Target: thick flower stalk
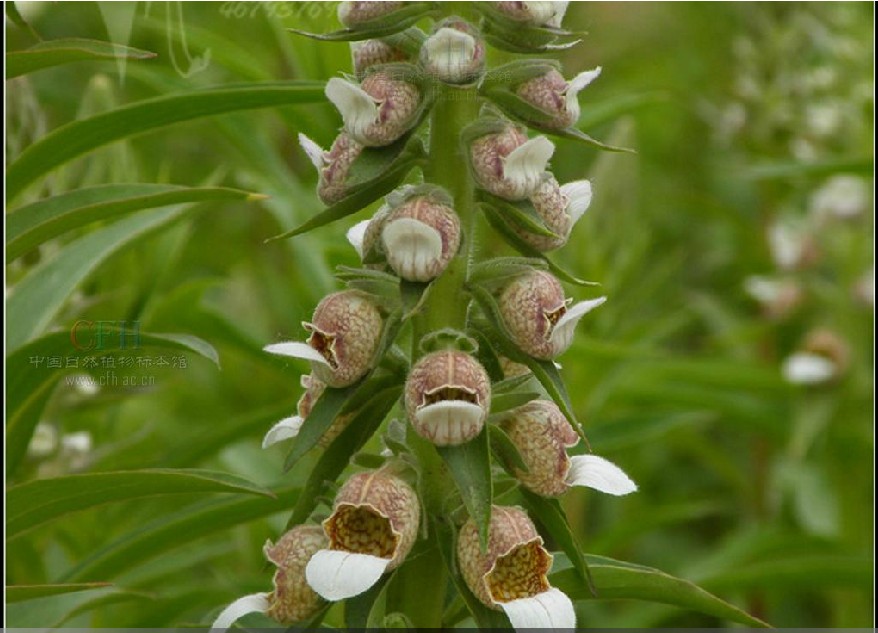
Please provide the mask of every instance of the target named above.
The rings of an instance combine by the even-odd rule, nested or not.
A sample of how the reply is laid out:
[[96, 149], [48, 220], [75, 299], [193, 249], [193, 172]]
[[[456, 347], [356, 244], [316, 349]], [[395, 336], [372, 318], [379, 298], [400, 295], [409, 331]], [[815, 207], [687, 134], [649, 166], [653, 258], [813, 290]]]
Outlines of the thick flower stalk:
[[[561, 281], [582, 283], [543, 254], [583, 240], [577, 223], [592, 203], [592, 182], [582, 177], [562, 184], [550, 169], [555, 143], [532, 130], [605, 148], [575, 128], [579, 113], [578, 93], [599, 75], [600, 67], [565, 80], [557, 61], [528, 58], [492, 70], [485, 67], [489, 44], [512, 52], [539, 53], [570, 45], [561, 24], [566, 2], [449, 3], [415, 2], [346, 2], [339, 9], [340, 31], [314, 37], [352, 42], [352, 74], [330, 78], [324, 92], [340, 115], [340, 132], [327, 151], [302, 133], [298, 141], [317, 170], [317, 196], [329, 207], [284, 238], [364, 212], [347, 226], [346, 236], [359, 258], [358, 267], [340, 266], [336, 277], [348, 286], [319, 301], [301, 339], [267, 345], [267, 352], [309, 361], [295, 414], [276, 423], [264, 436], [263, 447], [292, 439], [287, 468], [312, 449], [321, 449], [293, 511], [294, 528], [265, 554], [277, 567], [274, 592], [244, 597], [221, 614], [216, 627], [226, 627], [246, 612], [259, 611], [284, 624], [317, 626], [329, 603], [358, 597], [358, 610], [380, 590], [382, 614], [395, 614], [419, 628], [454, 627], [444, 616], [451, 587], [464, 587], [517, 629], [577, 626], [571, 598], [548, 581], [553, 558], [545, 543], [576, 544], [564, 521], [549, 522], [541, 535], [520, 502], [532, 512], [578, 486], [620, 497], [637, 489], [618, 465], [578, 447], [584, 437], [554, 360], [572, 346], [577, 326], [605, 297], [575, 301]], [[502, 484], [511, 505], [494, 505], [493, 484]], [[504, 244], [523, 255], [491, 258]], [[534, 395], [531, 377], [542, 382], [545, 391]], [[426, 32], [417, 28], [429, 17], [435, 21]], [[487, 610], [472, 610], [479, 626]], [[581, 552], [567, 550], [570, 560], [582, 560]]]

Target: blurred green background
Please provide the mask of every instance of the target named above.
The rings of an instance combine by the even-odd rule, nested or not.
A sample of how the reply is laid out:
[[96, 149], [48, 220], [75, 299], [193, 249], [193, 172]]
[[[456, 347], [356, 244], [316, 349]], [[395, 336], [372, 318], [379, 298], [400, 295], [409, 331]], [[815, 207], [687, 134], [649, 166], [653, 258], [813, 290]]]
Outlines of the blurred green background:
[[[588, 552], [625, 559], [690, 579], [778, 627], [866, 627], [873, 618], [874, 402], [873, 4], [869, 3], [573, 3], [564, 25], [587, 32], [581, 45], [560, 55], [568, 76], [600, 64], [604, 74], [581, 95], [584, 130], [602, 140], [635, 148], [636, 154], [608, 154], [561, 140], [552, 163], [559, 181], [591, 177], [595, 200], [558, 259], [580, 276], [601, 282], [609, 300], [580, 331], [562, 372], [595, 451], [619, 464], [641, 485], [638, 494], [618, 500], [578, 491], [563, 500]], [[275, 361], [259, 351], [266, 343], [297, 336], [320, 297], [339, 286], [331, 276], [335, 264], [357, 264], [343, 231], [370, 212], [291, 241], [263, 242], [320, 211], [314, 171], [295, 139], [301, 131], [328, 147], [341, 120], [329, 104], [254, 110], [198, 120], [108, 145], [57, 169], [18, 199], [14, 206], [85, 186], [132, 182], [228, 186], [271, 196], [263, 201], [201, 204], [166, 229], [114, 251], [69, 297], [51, 325], [65, 331], [79, 319], [140, 321], [144, 331], [195, 334], [218, 349], [222, 369], [191, 354], [186, 367], [130, 370], [155, 379], [149, 387], [78, 388], [62, 382], [53, 391], [25, 462], [8, 484], [68, 473], [157, 467], [200, 467], [234, 473], [273, 488], [302, 481], [313, 460], [281, 476], [285, 448], [260, 449], [262, 433], [294, 408], [304, 363]], [[209, 86], [275, 80], [328, 78], [351, 68], [345, 43], [319, 43], [289, 34], [288, 26], [323, 32], [337, 27], [333, 3], [16, 3], [42, 38], [84, 37], [121, 43], [158, 53], [155, 59], [76, 63], [7, 80], [6, 161], [59, 125], [142, 99]], [[118, 587], [11, 605], [8, 626], [67, 621], [67, 625], [158, 626], [204, 622], [232, 597], [269, 588], [261, 545], [280, 534], [288, 514], [267, 503], [260, 519], [240, 520], [221, 495], [192, 494], [142, 499], [76, 513], [8, 541], [7, 584], [108, 580]], [[578, 604], [581, 626], [622, 627], [721, 626], [715, 619], [651, 603], [601, 601]], [[6, 265], [7, 297], [30, 274], [101, 223], [64, 235]], [[821, 374], [804, 384], [789, 359], [803, 352], [820, 357]], [[6, 19], [7, 52], [29, 47], [35, 40]]]

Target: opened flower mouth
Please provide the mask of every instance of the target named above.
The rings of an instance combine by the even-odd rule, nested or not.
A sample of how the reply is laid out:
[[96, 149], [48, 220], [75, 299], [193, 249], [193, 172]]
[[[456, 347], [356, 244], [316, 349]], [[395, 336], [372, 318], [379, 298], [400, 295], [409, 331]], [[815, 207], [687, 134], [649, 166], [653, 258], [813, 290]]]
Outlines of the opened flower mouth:
[[427, 355], [417, 363], [410, 373], [406, 387], [406, 410], [413, 427], [419, 435], [440, 446], [461, 444], [475, 437], [483, 427], [490, 401], [490, 383], [484, 369], [471, 355], [455, 350], [445, 350]]
[[332, 515], [322, 524], [329, 541], [328, 548], [316, 552], [308, 563], [305, 571], [308, 584], [325, 599], [335, 601], [353, 597], [371, 588], [386, 571], [393, 569], [402, 563], [412, 546], [417, 534], [420, 511], [416, 494], [412, 488], [398, 477], [381, 470], [373, 472], [360, 473], [350, 478], [338, 493]]
[[566, 595], [551, 586], [547, 577], [552, 565], [552, 557], [543, 545], [543, 541], [525, 512], [517, 507], [493, 506], [487, 553], [482, 553], [478, 538], [478, 530], [474, 521], [470, 520], [462, 527], [458, 543], [458, 559], [464, 579], [477, 598], [491, 608], [505, 611], [515, 629], [536, 628], [572, 628], [576, 625], [572, 602]]
[[335, 350], [336, 340], [335, 336], [322, 332], [310, 323], [304, 323], [305, 328], [312, 331], [311, 335], [308, 340], [308, 344], [322, 356], [333, 370], [338, 370], [338, 363]]

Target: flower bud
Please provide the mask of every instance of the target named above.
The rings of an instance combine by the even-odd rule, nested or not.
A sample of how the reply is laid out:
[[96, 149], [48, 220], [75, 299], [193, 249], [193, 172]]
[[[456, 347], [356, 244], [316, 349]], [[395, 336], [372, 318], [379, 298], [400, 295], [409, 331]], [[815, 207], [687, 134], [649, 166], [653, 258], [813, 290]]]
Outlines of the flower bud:
[[304, 621], [315, 615], [322, 606], [322, 600], [305, 581], [305, 569], [308, 562], [315, 553], [327, 545], [327, 539], [321, 526], [300, 525], [286, 532], [276, 544], [266, 543], [263, 551], [267, 559], [277, 567], [273, 580], [274, 590], [270, 593], [261, 593], [245, 596], [233, 602], [219, 615], [211, 627], [211, 631], [228, 629], [236, 620], [250, 613], [263, 613], [280, 623], [287, 625]]
[[605, 302], [606, 297], [580, 302], [568, 308], [570, 300], [565, 298], [560, 282], [548, 272], [534, 270], [518, 277], [503, 290], [499, 303], [503, 321], [513, 341], [526, 353], [538, 359], [549, 360], [563, 353], [571, 345], [576, 324], [588, 312]]
[[307, 343], [289, 342], [270, 345], [265, 348], [267, 352], [310, 360], [314, 376], [331, 387], [344, 387], [352, 384], [364, 376], [370, 369], [381, 336], [383, 323], [378, 309], [358, 291], [349, 290], [330, 294], [319, 303], [310, 322], [302, 322], [310, 336]]
[[383, 222], [381, 236], [385, 255], [391, 268], [403, 279], [422, 282], [430, 281], [442, 273], [459, 248], [460, 242], [460, 222], [454, 210], [429, 196], [416, 195], [409, 198], [393, 209]]
[[346, 1], [339, 4], [337, 16], [339, 21], [346, 27], [354, 28], [360, 25], [381, 17], [399, 9], [403, 6], [404, 2], [398, 1]]
[[484, 368], [475, 358], [464, 352], [455, 350], [442, 350], [424, 356], [412, 369], [407, 380], [405, 390], [405, 403], [407, 415], [413, 427], [418, 434], [439, 446], [462, 444], [476, 437], [482, 430], [490, 405], [490, 380]]
[[492, 194], [508, 200], [521, 200], [533, 194], [539, 186], [543, 174], [554, 151], [554, 146], [549, 140], [542, 136], [529, 140], [522, 130], [510, 124], [502, 132], [484, 135], [472, 142], [471, 149], [471, 160], [475, 177], [479, 185]]
[[512, 361], [512, 360], [505, 356], [499, 356], [498, 359], [504, 378], [506, 379], [528, 374], [531, 372], [530, 368], [526, 365]]
[[547, 228], [558, 237], [552, 237], [531, 233], [522, 228], [516, 227], [516, 232], [529, 244], [540, 251], [544, 252], [559, 248], [567, 243], [571, 230], [590, 204], [592, 195], [591, 185], [588, 180], [575, 181], [561, 186], [553, 176], [547, 174], [529, 200]]
[[513, 474], [526, 488], [539, 495], [549, 497], [560, 496], [572, 486], [587, 486], [612, 495], [624, 495], [636, 491], [636, 486], [621, 469], [605, 459], [591, 455], [568, 457], [566, 448], [575, 446], [580, 438], [555, 403], [545, 400], [535, 400], [513, 410], [503, 418], [501, 426], [517, 449], [527, 469], [513, 467]]
[[384, 470], [356, 474], [346, 482], [337, 495], [332, 515], [322, 523], [329, 542], [328, 548], [318, 551], [307, 564], [306, 573], [308, 584], [327, 600], [335, 601], [353, 597], [371, 588], [386, 571], [392, 570], [402, 563], [416, 539], [420, 517], [420, 509], [416, 493], [406, 482]]
[[361, 154], [363, 147], [344, 132], [337, 136], [328, 152], [319, 147], [316, 143], [305, 135], [300, 133], [299, 142], [318, 172], [318, 185], [317, 190], [318, 196], [324, 204], [331, 205], [348, 195], [349, 190], [346, 182], [352, 165]]
[[574, 629], [576, 622], [572, 601], [564, 594], [550, 585], [547, 576], [552, 564], [552, 556], [543, 546], [543, 541], [527, 514], [518, 507], [492, 506], [487, 552], [483, 554], [480, 546], [477, 526], [471, 518], [461, 529], [457, 551], [460, 570], [467, 585], [476, 597], [488, 607], [505, 612], [517, 630], [539, 628]]
[[553, 69], [542, 75], [526, 81], [519, 85], [516, 91], [519, 97], [533, 106], [553, 116], [552, 121], [543, 121], [541, 125], [553, 129], [562, 130], [575, 124], [580, 117], [580, 106], [578, 100], [578, 93], [600, 75], [601, 67], [596, 68], [579, 74], [568, 83], [558, 71]]
[[450, 18], [440, 23], [434, 33], [426, 40], [421, 49], [420, 58], [421, 64], [428, 74], [443, 82], [451, 84], [465, 84], [474, 82], [484, 72], [485, 58], [485, 46], [477, 32], [470, 24], [459, 18]]
[[417, 115], [422, 97], [419, 90], [415, 85], [399, 79], [395, 79], [388, 70], [376, 70], [366, 76], [359, 86], [339, 78], [333, 78], [328, 81], [325, 90], [325, 94], [341, 113], [346, 131], [355, 140], [364, 146], [386, 146], [400, 138], [416, 123]]
[[372, 39], [359, 42], [351, 42], [351, 49], [354, 74], [360, 81], [364, 78], [368, 69], [377, 65], [395, 62], [408, 61], [409, 57], [405, 52], [380, 39]]

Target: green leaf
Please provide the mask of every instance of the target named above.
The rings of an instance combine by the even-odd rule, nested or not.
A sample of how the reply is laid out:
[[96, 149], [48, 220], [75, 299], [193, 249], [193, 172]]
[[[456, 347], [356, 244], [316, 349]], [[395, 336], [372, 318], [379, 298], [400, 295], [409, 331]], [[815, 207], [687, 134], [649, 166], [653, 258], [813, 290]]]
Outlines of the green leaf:
[[214, 500], [204, 502], [175, 513], [163, 515], [141, 527], [114, 540], [90, 555], [62, 578], [62, 582], [80, 582], [92, 580], [113, 578], [145, 561], [155, 558], [206, 536], [286, 510], [297, 500], [299, 492], [299, 487], [287, 487], [273, 491], [276, 498], [255, 497]]
[[295, 29], [287, 29], [296, 34], [320, 41], [358, 41], [389, 36], [403, 31], [421, 19], [435, 13], [435, 2], [411, 2], [389, 13], [358, 24], [355, 28], [347, 28], [324, 34], [311, 33]]
[[544, 266], [560, 280], [582, 286], [596, 286], [600, 283], [583, 280], [571, 274], [556, 264], [544, 254], [523, 240], [512, 228], [502, 213], [492, 206], [483, 204], [479, 206], [484, 212], [490, 224], [505, 240], [511, 246], [525, 257], [542, 260]]
[[597, 595], [591, 573], [580, 543], [571, 529], [564, 512], [558, 500], [545, 498], [521, 487], [520, 491], [531, 516], [538, 522], [567, 556], [582, 581], [586, 582], [592, 595]]
[[[94, 354], [94, 350], [79, 350], [72, 346], [69, 332], [53, 332], [33, 341], [13, 352], [6, 360], [7, 377], [6, 424], [6, 469], [7, 477], [11, 476], [24, 457], [35, 427], [51, 392], [62, 376], [81, 370], [77, 368], [67, 367], [66, 359], [62, 368], [51, 369], [30, 363], [32, 359], [52, 357], [75, 358], [77, 367], [84, 356]], [[139, 332], [140, 349], [162, 349], [192, 351], [218, 364], [217, 353], [209, 344], [193, 336], [173, 334], [155, 334]]]
[[105, 185], [81, 189], [51, 197], [11, 211], [6, 217], [6, 259], [8, 263], [39, 245], [66, 232], [100, 220], [112, 218], [138, 210], [183, 203], [230, 200], [248, 200], [259, 199], [259, 195], [239, 190], [220, 187], [187, 187], [158, 184], [126, 184], [122, 185]]
[[516, 277], [534, 270], [546, 270], [546, 263], [538, 258], [508, 257], [496, 257], [476, 263], [469, 269], [468, 284], [477, 284], [490, 289], [504, 286]]
[[750, 615], [690, 582], [649, 567], [638, 566], [604, 557], [586, 556], [597, 590], [597, 597], [592, 596], [586, 583], [582, 581], [576, 569], [567, 569], [550, 575], [549, 579], [552, 585], [562, 590], [574, 601], [594, 599], [605, 600], [630, 599], [668, 604], [757, 628], [770, 628], [768, 624]]
[[490, 446], [495, 457], [497, 457], [505, 469], [511, 474], [516, 469], [528, 473], [529, 469], [516, 446], [501, 427], [492, 424], [488, 426]]
[[725, 569], [718, 573], [701, 579], [701, 584], [714, 589], [732, 591], [758, 589], [782, 591], [815, 590], [819, 588], [860, 588], [871, 590], [873, 571], [872, 561], [867, 557], [841, 554], [821, 554], [807, 553], [803, 555], [791, 556], [781, 554], [779, 558], [766, 560], [755, 560]]
[[79, 591], [50, 595], [8, 605], [4, 622], [9, 627], [43, 630], [59, 627], [76, 614], [83, 613], [101, 606], [109, 601], [116, 601], [145, 598], [146, 594], [124, 590], [109, 585]]
[[457, 486], [469, 515], [476, 522], [482, 547], [487, 548], [493, 496], [493, 487], [487, 429], [483, 429], [481, 433], [474, 439], [461, 445], [437, 447], [437, 451], [445, 462]]
[[419, 160], [419, 156], [423, 155], [423, 146], [420, 140], [415, 139], [394, 161], [387, 169], [371, 180], [366, 181], [358, 185], [349, 195], [328, 207], [301, 225], [291, 230], [270, 238], [265, 241], [270, 242], [300, 235], [348, 216], [361, 210], [379, 198], [393, 191]]
[[51, 132], [23, 151], [16, 161], [9, 166], [7, 172], [7, 201], [13, 200], [31, 183], [50, 171], [74, 158], [111, 142], [134, 136], [180, 122], [237, 111], [297, 104], [324, 102], [323, 83], [311, 81], [267, 82], [194, 91], [176, 95], [163, 96], [139, 102], [67, 124]]
[[233, 475], [203, 470], [144, 469], [133, 471], [124, 471], [77, 475], [37, 480], [11, 487], [7, 491], [7, 509], [6, 530], [8, 539], [70, 513], [83, 510], [107, 503], [165, 494], [232, 492], [272, 496], [271, 492], [244, 479]]
[[25, 50], [6, 53], [6, 79], [8, 79], [54, 66], [80, 61], [95, 60], [112, 60], [122, 58], [136, 60], [150, 59], [156, 57], [156, 53], [102, 41], [76, 38], [43, 41]]
[[7, 311], [8, 319], [6, 333], [7, 354], [15, 350], [45, 330], [59, 311], [70, 294], [106, 259], [135, 242], [155, 233], [183, 216], [185, 209], [173, 208], [155, 211], [143, 212], [87, 234], [65, 246], [54, 258], [45, 261], [30, 271], [14, 288], [7, 301]]
[[480, 204], [493, 207], [496, 213], [500, 214], [507, 220], [514, 223], [523, 230], [529, 233], [540, 236], [554, 238], [561, 237], [549, 229], [532, 204], [528, 201], [513, 203], [482, 191], [478, 196], [485, 201]]
[[494, 416], [518, 407], [540, 397], [540, 394], [536, 392], [515, 392], [509, 393], [492, 395], [490, 410], [490, 415]]
[[[318, 497], [323, 493], [326, 482], [334, 481], [349, 463], [351, 458], [370, 438], [377, 430], [402, 393], [402, 385], [396, 384], [379, 390], [370, 385], [369, 392], [370, 396], [366, 404], [354, 416], [348, 425], [328, 447], [312, 470], [287, 525], [288, 528], [305, 522], [316, 506]], [[311, 421], [313, 410], [303, 428], [303, 433]]]
[[97, 583], [59, 584], [33, 585], [18, 585], [6, 586], [5, 591], [6, 603], [12, 603], [59, 595], [68, 593], [93, 590], [110, 586], [109, 583]]

